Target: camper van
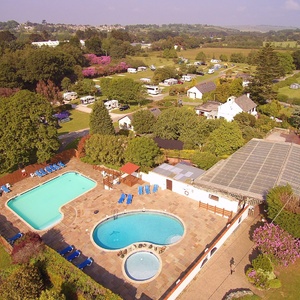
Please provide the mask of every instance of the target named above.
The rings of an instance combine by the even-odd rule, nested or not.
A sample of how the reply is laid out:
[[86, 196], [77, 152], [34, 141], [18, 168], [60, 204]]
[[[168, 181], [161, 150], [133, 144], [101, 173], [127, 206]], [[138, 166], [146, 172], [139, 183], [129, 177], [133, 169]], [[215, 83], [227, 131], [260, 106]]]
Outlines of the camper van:
[[76, 99], [77, 99], [78, 96], [76, 92], [65, 92], [64, 94], [63, 92], [63, 97], [64, 101], [70, 101]]
[[208, 72], [208, 74], [213, 74], [215, 70], [213, 69], [209, 69]]
[[190, 82], [192, 79], [193, 78], [189, 75], [183, 75], [182, 78], [183, 82], [184, 81]]
[[137, 69], [135, 68], [128, 68], [127, 71], [129, 73], [137, 73]]
[[87, 105], [95, 102], [95, 97], [90, 95], [86, 96], [80, 98], [81, 104]]
[[105, 107], [109, 110], [113, 109], [118, 108], [119, 105], [118, 100], [106, 100], [108, 101], [104, 102]]
[[147, 90], [147, 93], [151, 95], [158, 95], [160, 92], [160, 90], [158, 86], [150, 85], [144, 85]]

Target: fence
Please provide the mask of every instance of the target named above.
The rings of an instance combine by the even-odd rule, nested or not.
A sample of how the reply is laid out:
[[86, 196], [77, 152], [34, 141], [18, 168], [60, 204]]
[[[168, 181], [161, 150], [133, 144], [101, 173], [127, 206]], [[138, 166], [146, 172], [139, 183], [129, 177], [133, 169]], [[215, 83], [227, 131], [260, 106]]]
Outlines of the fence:
[[49, 163], [38, 163], [30, 165], [27, 166], [22, 169], [17, 170], [0, 178], [0, 186], [4, 185], [8, 182], [11, 186], [12, 185], [30, 176], [30, 174], [35, 172], [37, 170], [43, 168], [50, 163], [57, 163], [58, 161], [67, 162], [72, 158], [77, 156], [77, 151], [74, 149], [69, 149], [71, 150], [66, 150], [54, 156]]
[[199, 201], [199, 208], [205, 208], [207, 210], [214, 212], [214, 213], [222, 216], [223, 217], [228, 217], [230, 221], [231, 217], [232, 219], [233, 212], [231, 211], [226, 210], [223, 208], [219, 208], [215, 206], [210, 205], [206, 203], [201, 203], [203, 202]]

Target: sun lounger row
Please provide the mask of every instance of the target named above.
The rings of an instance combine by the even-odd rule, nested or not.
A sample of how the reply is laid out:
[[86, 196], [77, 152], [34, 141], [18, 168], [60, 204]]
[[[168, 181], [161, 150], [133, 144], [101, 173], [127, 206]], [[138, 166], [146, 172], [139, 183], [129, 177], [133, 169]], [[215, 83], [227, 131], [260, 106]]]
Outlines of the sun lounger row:
[[[141, 186], [138, 187], [138, 193], [139, 195], [143, 195], [144, 193], [146, 194], [150, 194], [151, 192], [150, 185], [145, 185], [145, 187]], [[157, 192], [159, 187], [158, 184], [154, 184], [152, 191], [154, 193], [156, 193]]]
[[118, 201], [119, 204], [122, 204], [125, 200], [127, 196], [126, 204], [131, 204], [133, 199], [133, 195], [131, 194], [126, 195], [125, 193], [122, 193]]
[[42, 168], [38, 170], [35, 171], [34, 174], [39, 177], [42, 177], [46, 175], [56, 171], [66, 166], [61, 162], [56, 163], [58, 164], [53, 164], [47, 165], [44, 169]]
[[20, 232], [18, 233], [12, 237], [8, 239], [8, 242], [12, 245], [20, 238], [23, 236], [23, 233]]
[[[73, 252], [72, 252], [74, 249], [75, 248], [71, 245], [69, 245], [60, 251], [58, 251], [59, 254], [65, 257], [67, 261], [71, 262], [75, 259], [79, 257], [81, 255], [81, 251], [77, 249]], [[91, 265], [93, 263], [93, 259], [90, 257], [89, 257], [79, 264], [75, 265], [81, 270], [82, 270], [86, 267]], [[68, 254], [69, 253], [71, 254], [67, 255], [69, 256], [64, 256]]]

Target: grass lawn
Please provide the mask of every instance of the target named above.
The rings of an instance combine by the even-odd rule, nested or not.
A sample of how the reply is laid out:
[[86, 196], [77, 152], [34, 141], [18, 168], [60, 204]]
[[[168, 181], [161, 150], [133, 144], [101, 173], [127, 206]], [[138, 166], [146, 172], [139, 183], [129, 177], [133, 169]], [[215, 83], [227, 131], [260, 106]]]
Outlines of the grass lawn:
[[297, 263], [291, 265], [287, 268], [281, 267], [275, 268], [275, 272], [282, 284], [282, 287], [278, 289], [272, 289], [264, 293], [264, 297], [261, 299], [272, 300], [283, 300], [281, 299], [291, 300], [300, 299], [300, 259], [298, 259]]
[[65, 123], [61, 123], [60, 126], [62, 127], [58, 129], [58, 133], [59, 135], [68, 133], [87, 128], [89, 128], [89, 120], [90, 114], [88, 113], [83, 112], [75, 110], [73, 110], [71, 111], [71, 115], [70, 117], [71, 121]]
[[289, 97], [290, 98], [300, 98], [300, 93], [299, 89], [290, 89], [289, 86], [285, 86], [287, 87], [280, 88], [278, 91], [278, 94], [283, 94]]

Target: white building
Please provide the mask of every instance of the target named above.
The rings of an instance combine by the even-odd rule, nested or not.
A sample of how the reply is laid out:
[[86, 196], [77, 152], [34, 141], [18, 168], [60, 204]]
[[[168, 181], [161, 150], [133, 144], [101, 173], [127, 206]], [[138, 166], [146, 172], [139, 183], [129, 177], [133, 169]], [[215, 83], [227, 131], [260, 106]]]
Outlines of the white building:
[[227, 120], [229, 122], [233, 121], [234, 117], [238, 114], [242, 112], [245, 112], [257, 117], [257, 113], [256, 109], [257, 105], [250, 99], [250, 95], [248, 93], [247, 95], [243, 95], [239, 97], [232, 96], [228, 98], [227, 102], [222, 104], [218, 108], [218, 118], [223, 118]]
[[187, 97], [191, 98], [192, 99], [202, 99], [203, 95], [206, 93], [214, 91], [216, 88], [216, 86], [214, 82], [207, 82], [205, 83], [201, 83], [191, 88], [187, 91]]

